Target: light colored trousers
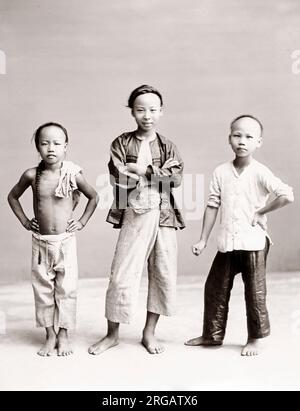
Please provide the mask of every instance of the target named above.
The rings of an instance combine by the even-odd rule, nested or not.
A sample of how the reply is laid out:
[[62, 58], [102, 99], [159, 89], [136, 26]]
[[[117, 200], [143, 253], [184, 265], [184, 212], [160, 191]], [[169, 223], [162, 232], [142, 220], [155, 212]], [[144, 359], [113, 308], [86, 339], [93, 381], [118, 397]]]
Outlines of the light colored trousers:
[[67, 329], [75, 327], [76, 317], [77, 282], [78, 276], [76, 242], [76, 238], [74, 233], [64, 233], [57, 235], [41, 235], [33, 234], [32, 239], [32, 284], [35, 298], [36, 318], [36, 323], [37, 327], [48, 327], [63, 328]]
[[177, 267], [177, 247], [176, 230], [172, 227], [159, 227], [160, 210], [155, 209], [143, 214], [136, 214], [130, 207], [125, 210], [122, 226], [117, 243], [113, 261], [109, 285], [106, 296], [106, 304], [105, 315], [108, 320], [119, 323], [130, 323], [135, 312], [140, 282], [145, 264], [148, 263], [148, 294], [147, 311], [168, 316], [173, 314], [175, 309]]

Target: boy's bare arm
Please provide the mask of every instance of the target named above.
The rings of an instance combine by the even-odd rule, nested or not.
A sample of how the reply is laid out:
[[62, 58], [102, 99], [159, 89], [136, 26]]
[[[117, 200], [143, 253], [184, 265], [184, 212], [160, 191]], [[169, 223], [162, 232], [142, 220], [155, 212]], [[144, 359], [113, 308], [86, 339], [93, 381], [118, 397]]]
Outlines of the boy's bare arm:
[[202, 229], [200, 240], [200, 241], [192, 246], [192, 251], [196, 256], [200, 255], [206, 246], [211, 232], [216, 220], [218, 212], [218, 208], [210, 206], [207, 206], [204, 213]]
[[277, 197], [255, 213], [252, 224], [254, 226], [257, 224], [261, 226], [264, 229], [266, 229], [264, 215], [272, 211], [274, 211], [288, 204], [292, 203], [294, 200], [293, 194], [289, 196], [283, 195]]
[[83, 193], [88, 199], [88, 202], [82, 215], [80, 219], [77, 221], [73, 219], [68, 222], [67, 232], [73, 232], [82, 229], [87, 223], [94, 212], [97, 206], [99, 199], [97, 192], [94, 189], [85, 179], [82, 173], [76, 174], [76, 180], [79, 191]]
[[19, 199], [26, 190], [27, 188], [31, 186], [35, 178], [35, 174], [36, 172], [34, 168], [25, 171], [22, 175], [19, 181], [12, 189], [8, 195], [8, 201], [11, 208], [14, 213], [24, 227], [28, 230], [38, 231], [39, 229], [38, 223], [35, 218], [31, 220], [26, 216], [20, 203]]

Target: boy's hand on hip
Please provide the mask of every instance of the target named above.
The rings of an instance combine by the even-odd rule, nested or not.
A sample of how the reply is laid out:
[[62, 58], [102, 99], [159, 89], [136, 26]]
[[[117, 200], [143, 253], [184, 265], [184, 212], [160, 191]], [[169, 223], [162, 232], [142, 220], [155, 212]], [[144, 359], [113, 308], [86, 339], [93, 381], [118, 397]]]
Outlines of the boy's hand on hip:
[[77, 220], [72, 219], [68, 221], [68, 223], [67, 227], [66, 232], [72, 233], [73, 232], [82, 230], [84, 227], [84, 226], [81, 222]]
[[261, 214], [258, 212], [256, 212], [253, 218], [252, 225], [253, 226], [259, 225], [263, 230], [266, 230], [267, 228], [266, 223], [266, 219], [265, 215]]
[[202, 240], [199, 241], [199, 242], [193, 245], [192, 246], [192, 251], [194, 255], [199, 256], [203, 251], [206, 247], [206, 242]]
[[39, 231], [39, 226], [38, 222], [36, 218], [32, 218], [34, 219], [29, 220], [28, 219], [24, 225], [25, 229], [29, 230], [27, 231], [32, 231], [38, 233]]

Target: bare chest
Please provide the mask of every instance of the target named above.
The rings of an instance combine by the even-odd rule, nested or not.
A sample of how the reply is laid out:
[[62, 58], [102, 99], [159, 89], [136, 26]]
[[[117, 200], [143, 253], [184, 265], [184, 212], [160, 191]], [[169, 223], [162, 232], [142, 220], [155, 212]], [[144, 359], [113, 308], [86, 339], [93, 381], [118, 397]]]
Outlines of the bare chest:
[[41, 176], [39, 180], [36, 185], [36, 189], [41, 200], [42, 199], [47, 199], [54, 198], [55, 196], [55, 191], [58, 185], [59, 177], [60, 176]]

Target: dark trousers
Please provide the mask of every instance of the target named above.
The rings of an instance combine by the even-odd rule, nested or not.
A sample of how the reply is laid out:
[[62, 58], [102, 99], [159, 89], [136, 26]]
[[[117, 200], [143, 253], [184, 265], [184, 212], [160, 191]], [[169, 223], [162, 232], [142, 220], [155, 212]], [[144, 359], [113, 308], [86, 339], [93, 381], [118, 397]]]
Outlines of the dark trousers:
[[269, 318], [266, 303], [266, 261], [269, 248], [269, 240], [266, 238], [266, 245], [264, 250], [258, 251], [252, 251], [236, 250], [224, 253], [218, 252], [214, 260], [205, 285], [205, 301], [204, 314], [203, 337], [209, 344], [222, 344], [225, 334], [228, 312], [228, 308], [231, 290], [233, 285], [235, 275], [241, 272], [245, 290], [245, 297], [247, 317], [248, 338], [264, 338], [270, 334], [270, 329]]

